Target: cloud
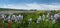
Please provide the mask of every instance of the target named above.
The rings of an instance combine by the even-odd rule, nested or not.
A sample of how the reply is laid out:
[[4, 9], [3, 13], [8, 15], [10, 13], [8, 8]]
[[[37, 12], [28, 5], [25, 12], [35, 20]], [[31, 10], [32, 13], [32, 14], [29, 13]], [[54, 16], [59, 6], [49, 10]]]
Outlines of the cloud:
[[9, 4], [5, 5], [7, 4], [1, 5], [0, 4], [0, 8], [7, 8], [18, 9], [28, 9], [26, 10], [32, 9], [43, 10], [59, 10], [60, 8], [60, 4], [39, 4], [35, 3], [32, 3], [28, 4]]

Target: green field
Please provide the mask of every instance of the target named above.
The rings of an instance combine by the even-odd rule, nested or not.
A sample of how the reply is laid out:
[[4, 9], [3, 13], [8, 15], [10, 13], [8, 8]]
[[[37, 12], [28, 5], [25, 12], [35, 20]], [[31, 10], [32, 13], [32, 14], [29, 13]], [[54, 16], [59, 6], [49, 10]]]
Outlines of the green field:
[[[43, 15], [44, 13], [45, 17], [47, 15], [46, 12], [48, 11], [38, 11], [35, 13], [26, 13], [20, 14], [24, 16], [24, 20], [22, 21], [20, 22], [22, 23], [18, 23], [18, 24], [14, 22], [12, 22], [11, 27], [12, 28], [60, 28], [60, 22], [58, 22], [54, 24], [53, 25], [51, 20], [48, 21], [44, 20], [45, 21], [41, 20], [42, 21], [38, 24], [35, 22], [38, 17]], [[7, 28], [8, 28], [8, 23], [6, 22], [2, 23], [2, 20], [0, 20], [0, 27]], [[32, 23], [30, 24], [28, 24], [28, 19], [31, 18], [32, 18]], [[56, 13], [60, 12], [58, 9], [55, 13]], [[19, 14], [14, 14], [17, 15]], [[45, 19], [47, 19], [46, 17]]]

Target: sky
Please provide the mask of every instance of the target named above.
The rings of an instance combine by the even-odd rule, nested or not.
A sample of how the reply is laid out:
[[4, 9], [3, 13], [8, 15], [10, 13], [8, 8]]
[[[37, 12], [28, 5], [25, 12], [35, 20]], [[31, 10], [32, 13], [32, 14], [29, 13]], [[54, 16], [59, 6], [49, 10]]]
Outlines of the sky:
[[44, 10], [59, 10], [60, 8], [60, 0], [0, 0], [0, 8], [5, 8], [18, 9], [25, 9], [30, 10], [31, 9]]

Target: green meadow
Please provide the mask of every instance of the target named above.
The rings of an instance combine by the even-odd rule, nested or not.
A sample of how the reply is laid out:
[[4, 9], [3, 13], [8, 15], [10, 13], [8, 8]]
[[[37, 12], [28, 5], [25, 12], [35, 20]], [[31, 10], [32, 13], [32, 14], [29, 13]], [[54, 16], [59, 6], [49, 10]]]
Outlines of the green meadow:
[[[18, 24], [14, 22], [12, 22], [11, 27], [12, 28], [60, 28], [60, 22], [57, 22], [54, 24], [53, 25], [51, 20], [46, 21], [46, 20], [43, 21], [42, 19], [41, 22], [37, 24], [36, 21], [36, 20], [38, 17], [43, 15], [44, 13], [45, 17], [47, 14], [45, 13], [49, 11], [38, 11], [35, 13], [26, 13], [20, 14], [24, 16], [22, 21], [19, 23]], [[4, 24], [0, 18], [0, 27], [3, 28], [8, 28], [8, 22], [4, 22]], [[29, 24], [28, 21], [29, 18], [32, 18], [32, 23]], [[54, 13], [58, 13], [60, 11], [58, 10]], [[17, 15], [19, 14], [14, 14]], [[44, 18], [46, 19], [48, 18]]]

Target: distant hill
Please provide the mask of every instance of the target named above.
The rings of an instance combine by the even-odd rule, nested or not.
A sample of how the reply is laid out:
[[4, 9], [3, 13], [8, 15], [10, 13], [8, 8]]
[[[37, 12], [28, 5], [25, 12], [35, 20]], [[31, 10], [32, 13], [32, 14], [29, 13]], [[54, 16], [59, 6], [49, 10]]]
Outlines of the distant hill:
[[[14, 9], [4, 8], [0, 8], [0, 11], [29, 11], [25, 9]], [[31, 11], [37, 11], [33, 9], [30, 9], [32, 10], [28, 10]]]
[[8, 11], [12, 10], [17, 11], [23, 11], [23, 9], [12, 9], [4, 8], [0, 8], [0, 11]]

